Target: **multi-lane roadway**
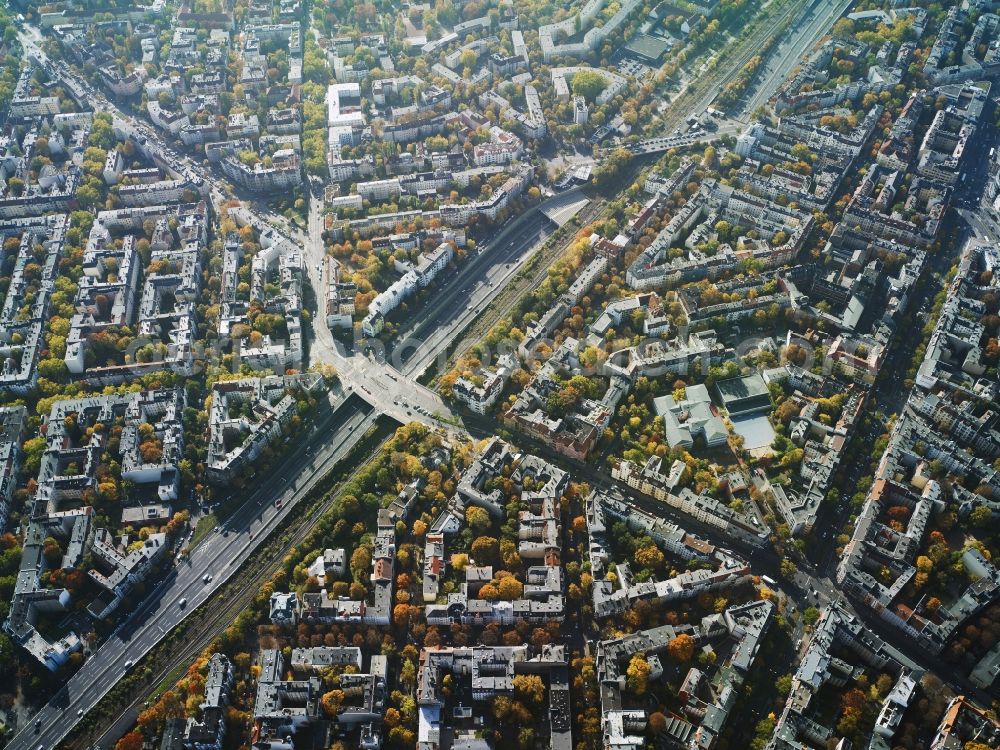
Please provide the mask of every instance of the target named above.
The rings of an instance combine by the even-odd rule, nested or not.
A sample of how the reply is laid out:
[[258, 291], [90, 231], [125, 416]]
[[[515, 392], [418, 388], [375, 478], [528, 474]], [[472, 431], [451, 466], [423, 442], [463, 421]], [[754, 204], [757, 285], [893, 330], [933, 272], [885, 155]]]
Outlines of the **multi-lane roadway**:
[[[546, 213], [551, 208], [564, 220], [588, 203], [579, 187], [547, 199], [524, 214], [513, 218], [494, 235], [478, 246], [461, 264], [457, 273], [449, 276], [427, 301], [418, 307], [412, 320], [405, 324], [387, 351], [381, 351], [380, 342], [370, 342], [375, 351], [370, 357], [359, 353], [349, 354], [343, 344], [335, 339], [326, 324], [322, 309], [313, 318], [314, 337], [310, 354], [312, 361], [325, 361], [336, 367], [343, 382], [371, 402], [372, 396], [389, 395], [395, 410], [388, 406], [388, 415], [400, 418], [413, 416], [414, 406], [418, 415], [439, 414], [446, 417], [451, 414], [439, 395], [415, 382], [437, 358], [446, 355], [451, 343], [517, 274], [556, 226]], [[310, 278], [318, 297], [322, 297], [325, 281], [322, 275], [325, 249], [322, 239], [321, 201], [314, 195], [311, 200], [308, 234], [297, 236], [304, 246]], [[380, 400], [376, 405], [382, 409], [385, 403]], [[569, 210], [559, 211], [571, 203]]]
[[[7, 746], [13, 750], [52, 750], [104, 695], [139, 660], [192, 611], [202, 604], [239, 568], [273, 527], [345, 456], [381, 413], [401, 421], [420, 420], [441, 428], [453, 429], [438, 418], [449, 413], [438, 395], [412, 380], [434, 360], [514, 275], [551, 230], [552, 222], [538, 209], [517, 219], [469, 260], [436, 298], [419, 312], [395, 358], [400, 370], [380, 358], [346, 353], [327, 328], [322, 312], [314, 317], [313, 359], [335, 365], [346, 392], [357, 397], [327, 405], [292, 457], [254, 490], [224, 523], [193, 548], [190, 553], [109, 638], [90, 654], [83, 667]], [[210, 182], [211, 197], [216, 204], [227, 199], [203, 169], [158, 140], [156, 133], [96, 93], [94, 99], [195, 173]], [[317, 249], [322, 250], [319, 212], [315, 210], [309, 236], [303, 241], [317, 298], [322, 299], [323, 288], [315, 271]], [[41, 60], [45, 56], [28, 35], [21, 40]], [[412, 346], [414, 338], [424, 336], [421, 346]]]
[[[335, 346], [332, 350], [347, 364], [356, 384], [354, 397], [328, 404], [298, 450], [266, 480], [219, 527], [193, 548], [188, 557], [90, 657], [64, 689], [34, 718], [41, 726], [30, 725], [17, 734], [8, 747], [18, 750], [55, 747], [78, 719], [95, 705], [127, 670], [155, 645], [190, 612], [207, 600], [243, 563], [272, 528], [352, 449], [357, 441], [375, 421], [380, 412], [399, 419], [437, 422], [401, 373], [395, 375], [389, 366], [364, 356], [347, 357]], [[463, 294], [479, 309], [506, 283], [547, 233], [550, 221], [539, 211], [501, 232], [494, 247], [471, 259], [439, 298], [425, 308], [412, 330], [421, 333], [432, 329], [427, 345], [400, 355], [403, 372], [416, 376], [469, 322]]]
[[[361, 397], [342, 404], [333, 404], [320, 415], [313, 430], [288, 462], [260, 485], [228, 519], [190, 552], [189, 556], [90, 657], [54, 699], [35, 716], [37, 723], [22, 729], [7, 746], [16, 750], [53, 749], [83, 714], [90, 710], [124, 673], [191, 611], [204, 602], [253, 552], [268, 528], [278, 524], [330, 469], [345, 456], [381, 412], [403, 421], [415, 419], [442, 426], [432, 414], [448, 414], [439, 396], [414, 382], [518, 272], [525, 261], [549, 234], [554, 224], [540, 209], [519, 217], [464, 263], [459, 271], [435, 297], [422, 307], [386, 357], [348, 354], [327, 329], [322, 307], [325, 292], [317, 267], [325, 252], [321, 237], [321, 216], [313, 196], [308, 236], [298, 236], [306, 250], [308, 272], [321, 307], [314, 319], [313, 359], [335, 365], [347, 391]], [[210, 196], [216, 204], [226, 199], [207, 170], [161, 141], [156, 132], [74, 77], [90, 98], [101, 108], [110, 111], [155, 143], [163, 153], [210, 184]], [[19, 34], [27, 52], [43, 60], [38, 30], [29, 29]], [[830, 6], [849, 5], [849, 0], [839, 0]], [[712, 100], [706, 97], [702, 111]]]
[[[489, 242], [483, 245], [427, 304], [420, 317], [404, 329], [393, 345], [387, 357], [391, 365], [412, 378], [420, 377], [438, 357], [445, 357], [452, 342], [493, 300], [518, 273], [534, 252], [554, 230], [554, 224], [545, 213], [543, 205], [514, 220]], [[551, 200], [566, 201], [565, 193]]]
[[362, 402], [350, 398], [345, 404], [325, 405], [299, 450], [294, 452], [270, 477], [262, 480], [241, 505], [219, 528], [194, 547], [186, 558], [150, 594], [90, 657], [57, 695], [6, 746], [11, 750], [51, 750], [66, 736], [78, 719], [92, 708], [122, 676], [190, 612], [207, 600], [242, 564], [266, 535], [261, 532], [280, 523], [300, 500], [349, 453], [356, 443], [378, 417], [378, 413]]

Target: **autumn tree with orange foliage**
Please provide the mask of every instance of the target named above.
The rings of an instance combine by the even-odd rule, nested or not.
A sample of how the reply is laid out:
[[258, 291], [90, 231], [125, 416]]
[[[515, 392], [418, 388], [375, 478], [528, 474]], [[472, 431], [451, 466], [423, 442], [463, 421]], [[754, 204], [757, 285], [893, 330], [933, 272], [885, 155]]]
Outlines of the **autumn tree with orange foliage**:
[[521, 598], [523, 591], [523, 585], [513, 575], [507, 575], [499, 578], [498, 585], [499, 598], [508, 601]]
[[115, 746], [115, 750], [143, 750], [145, 741], [144, 736], [139, 732], [133, 731], [126, 734], [118, 740]]
[[336, 689], [323, 694], [321, 701], [321, 706], [326, 716], [332, 718], [336, 716], [344, 700], [345, 695], [343, 690]]
[[626, 670], [626, 685], [627, 689], [636, 695], [644, 695], [648, 686], [648, 681], [651, 669], [645, 657], [642, 653], [636, 653], [632, 657]]
[[648, 718], [648, 725], [650, 730], [655, 736], [663, 733], [667, 726], [667, 721], [665, 715], [661, 712], [657, 711], [650, 714]]
[[417, 618], [420, 614], [420, 609], [413, 605], [400, 603], [395, 606], [393, 610], [393, 622], [398, 627], [404, 627]]
[[690, 635], [682, 633], [671, 640], [668, 645], [668, 653], [672, 660], [682, 663], [689, 662], [692, 658], [694, 653], [695, 641]]
[[837, 731], [842, 735], [848, 736], [857, 734], [866, 704], [866, 695], [857, 688], [852, 688], [844, 693], [841, 697], [841, 715], [837, 725]]
[[513, 683], [516, 693], [535, 706], [540, 706], [545, 702], [546, 689], [544, 684], [538, 675], [516, 675], [513, 679]]
[[166, 721], [175, 718], [182, 718], [184, 714], [184, 706], [178, 693], [174, 690], [169, 690], [164, 692], [158, 701], [137, 716], [137, 727], [145, 734], [153, 735], [161, 733]]

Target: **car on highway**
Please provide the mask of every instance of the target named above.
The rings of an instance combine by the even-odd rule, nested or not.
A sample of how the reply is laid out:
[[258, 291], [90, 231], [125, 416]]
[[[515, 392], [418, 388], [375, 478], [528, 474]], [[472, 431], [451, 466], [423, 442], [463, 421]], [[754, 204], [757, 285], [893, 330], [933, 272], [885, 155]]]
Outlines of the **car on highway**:
[[186, 607], [187, 603], [187, 598], [181, 598], [178, 603], [178, 606], [182, 609]]
[[203, 577], [203, 581], [206, 585], [207, 584], [212, 581], [212, 576], [209, 574], [205, 574]]
[[124, 665], [124, 669], [127, 670], [131, 668], [134, 664], [134, 660], [127, 660]]
[[274, 501], [274, 506], [276, 509], [280, 509], [283, 505], [283, 501], [280, 499]]

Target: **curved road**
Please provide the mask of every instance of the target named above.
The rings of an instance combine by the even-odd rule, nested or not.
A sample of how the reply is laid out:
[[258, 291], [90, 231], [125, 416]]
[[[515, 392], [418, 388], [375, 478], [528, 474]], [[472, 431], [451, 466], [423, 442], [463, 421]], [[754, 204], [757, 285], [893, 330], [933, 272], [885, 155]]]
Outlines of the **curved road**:
[[[409, 416], [429, 422], [429, 414], [410, 411], [417, 405], [394, 399], [402, 394], [410, 394], [408, 378], [391, 376], [391, 369], [359, 356], [349, 357], [351, 374], [362, 376], [353, 398], [329, 405], [302, 443], [304, 449], [296, 452], [249, 496], [243, 505], [226, 520], [217, 534], [213, 532], [193, 549], [188, 560], [178, 565], [113, 633], [34, 719], [42, 723], [38, 732], [33, 723], [23, 728], [7, 746], [12, 750], [51, 750], [68, 734], [80, 716], [90, 711], [126, 672], [126, 662], [139, 661], [190, 612], [202, 604], [239, 568], [265, 536], [258, 531], [276, 525], [351, 449], [382, 412], [405, 422]], [[476, 313], [468, 308], [471, 288], [480, 309], [502, 289], [545, 236], [551, 221], [538, 209], [517, 218], [455, 275], [437, 298], [418, 314], [414, 333], [433, 329], [419, 357], [402, 357], [403, 370], [407, 375], [422, 371], [437, 352], [445, 349]], [[284, 499], [281, 510], [273, 506], [274, 499]], [[564, 198], [565, 192], [535, 209]], [[207, 585], [202, 580], [206, 574], [214, 577]]]
[[[260, 484], [218, 530], [200, 542], [185, 561], [177, 565], [99, 647], [93, 651], [84, 665], [7, 745], [12, 750], [50, 750], [58, 745], [83, 715], [93, 708], [127, 671], [126, 663], [140, 661], [163, 637], [218, 589], [242, 564], [266, 535], [260, 531], [278, 524], [290, 511], [351, 449], [382, 412], [403, 422], [411, 418], [437, 423], [429, 414], [441, 405], [439, 397], [410, 379], [428, 366], [517, 273], [521, 265], [546, 238], [553, 223], [541, 210], [561, 203], [580, 190], [576, 188], [552, 197], [512, 220], [452, 277], [434, 299], [418, 311], [409, 335], [428, 335], [419, 350], [400, 346], [397, 370], [360, 356], [345, 357], [335, 346], [326, 351], [331, 341], [323, 336], [319, 349], [341, 369], [347, 389], [359, 397], [328, 405], [308, 435], [302, 436], [302, 449], [292, 454], [274, 474]], [[211, 184], [211, 177], [205, 170], [160, 141], [156, 132], [80, 81], [79, 85], [105, 110], [112, 112]], [[37, 47], [40, 33], [21, 33], [27, 51], [41, 59], [46, 57]], [[276, 499], [283, 499], [282, 508], [273, 507]], [[213, 190], [212, 199], [225, 198]], [[312, 241], [303, 242], [309, 252]]]

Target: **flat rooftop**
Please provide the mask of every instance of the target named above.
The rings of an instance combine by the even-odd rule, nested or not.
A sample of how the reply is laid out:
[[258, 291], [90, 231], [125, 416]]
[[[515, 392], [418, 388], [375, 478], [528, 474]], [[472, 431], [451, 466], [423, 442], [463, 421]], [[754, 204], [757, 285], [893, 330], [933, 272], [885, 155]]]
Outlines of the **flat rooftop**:
[[766, 383], [757, 372], [747, 376], [731, 378], [716, 382], [714, 387], [723, 407], [727, 409], [732, 415], [767, 409], [771, 407], [770, 393]]
[[652, 36], [647, 34], [636, 34], [622, 49], [623, 52], [637, 57], [643, 60], [658, 62], [671, 47], [672, 43], [664, 38]]

